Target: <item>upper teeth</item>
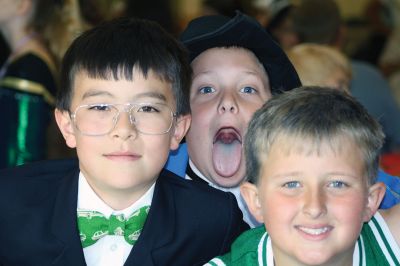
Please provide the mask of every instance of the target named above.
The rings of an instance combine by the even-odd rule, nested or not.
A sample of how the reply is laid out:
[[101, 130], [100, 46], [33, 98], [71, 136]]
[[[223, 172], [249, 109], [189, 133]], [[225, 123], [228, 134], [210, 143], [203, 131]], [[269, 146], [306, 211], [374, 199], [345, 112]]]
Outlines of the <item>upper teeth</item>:
[[299, 227], [299, 229], [309, 234], [315, 235], [319, 235], [324, 233], [328, 231], [329, 229], [328, 227], [318, 228], [313, 228]]

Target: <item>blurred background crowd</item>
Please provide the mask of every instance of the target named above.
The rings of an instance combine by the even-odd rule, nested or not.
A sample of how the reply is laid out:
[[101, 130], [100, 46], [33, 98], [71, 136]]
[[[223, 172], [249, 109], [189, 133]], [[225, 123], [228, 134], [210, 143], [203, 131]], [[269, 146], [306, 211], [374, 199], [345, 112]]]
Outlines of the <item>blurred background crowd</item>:
[[[387, 136], [387, 140], [383, 152], [382, 167], [390, 173], [400, 175], [400, 169], [400, 12], [400, 0], [182, 0], [1, 0], [0, 19], [0, 113], [3, 122], [0, 131], [0, 168], [46, 158], [61, 158], [71, 156], [72, 152], [67, 150], [55, 126], [52, 113], [58, 80], [58, 70], [62, 56], [71, 41], [81, 32], [104, 21], [123, 16], [139, 17], [157, 21], [169, 32], [178, 38], [181, 32], [190, 20], [196, 17], [209, 14], [220, 14], [232, 17], [239, 10], [257, 19], [287, 52], [300, 76], [303, 83], [308, 83], [310, 74], [325, 78], [324, 82], [330, 84], [326, 79], [338, 76], [335, 86], [347, 90], [358, 99], [381, 123]], [[320, 65], [327, 66], [324, 72]], [[316, 46], [306, 47], [311, 43]], [[312, 79], [311, 83], [320, 82]]]

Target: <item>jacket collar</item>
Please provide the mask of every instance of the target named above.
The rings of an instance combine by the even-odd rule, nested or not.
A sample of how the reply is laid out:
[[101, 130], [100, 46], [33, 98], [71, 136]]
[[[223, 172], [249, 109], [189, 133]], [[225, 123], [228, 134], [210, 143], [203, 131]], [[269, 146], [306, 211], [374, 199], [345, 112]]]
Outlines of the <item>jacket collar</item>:
[[167, 177], [163, 171], [157, 180], [151, 207], [144, 227], [139, 239], [136, 243], [127, 259], [125, 265], [160, 265], [165, 264], [165, 258], [162, 254], [164, 248], [173, 242], [173, 238], [176, 233], [175, 218], [176, 213], [175, 204], [175, 198], [172, 189], [168, 184]]
[[63, 244], [63, 248], [53, 261], [54, 265], [85, 265], [85, 261], [82, 247], [80, 241], [76, 215], [77, 204], [78, 182], [79, 169], [77, 163], [75, 164], [71, 170], [67, 170], [65, 175], [62, 178], [59, 185], [53, 212], [53, 217], [51, 225], [51, 229], [56, 238]]
[[[141, 235], [135, 245], [127, 259], [124, 265], [146, 265], [165, 264], [162, 248], [172, 243], [176, 228], [175, 223], [175, 217], [176, 213], [175, 204], [175, 198], [172, 188], [168, 184], [166, 173], [162, 172], [156, 183], [151, 207]], [[51, 229], [56, 238], [62, 243], [63, 247], [54, 259], [54, 265], [85, 265], [85, 261], [83, 251], [80, 240], [76, 216], [78, 188], [78, 183], [79, 169], [77, 165], [65, 175], [60, 182], [53, 213], [53, 218], [51, 224]]]

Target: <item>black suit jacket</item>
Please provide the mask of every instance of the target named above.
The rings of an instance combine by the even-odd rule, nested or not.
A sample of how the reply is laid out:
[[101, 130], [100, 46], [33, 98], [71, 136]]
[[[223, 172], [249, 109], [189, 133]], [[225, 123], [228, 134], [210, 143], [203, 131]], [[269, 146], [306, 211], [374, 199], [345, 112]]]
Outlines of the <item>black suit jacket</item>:
[[[35, 163], [13, 169], [0, 171], [0, 265], [66, 265], [73, 266], [86, 265], [78, 233], [76, 217], [79, 169], [76, 159]], [[232, 194], [218, 191], [207, 186], [199, 186], [190, 181], [182, 179], [167, 171], [162, 171], [156, 184], [152, 203], [147, 220], [138, 241], [133, 248], [125, 265], [201, 265], [216, 256], [228, 251], [233, 240], [248, 227], [242, 220], [242, 215]]]

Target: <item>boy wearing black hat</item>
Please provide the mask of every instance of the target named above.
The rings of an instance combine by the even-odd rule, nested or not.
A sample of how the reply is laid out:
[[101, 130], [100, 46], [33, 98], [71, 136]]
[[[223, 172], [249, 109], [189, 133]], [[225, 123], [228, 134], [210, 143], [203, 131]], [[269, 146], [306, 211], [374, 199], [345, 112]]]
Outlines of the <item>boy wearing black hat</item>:
[[[249, 212], [240, 192], [239, 186], [245, 177], [245, 166], [242, 141], [252, 114], [274, 95], [298, 87], [301, 83], [295, 70], [283, 51], [254, 19], [239, 12], [232, 19], [222, 16], [206, 16], [195, 19], [190, 23], [181, 35], [181, 40], [189, 51], [191, 63], [193, 70], [193, 81], [190, 91], [190, 104], [192, 112], [192, 121], [191, 126], [186, 136], [186, 142], [179, 148], [179, 152], [171, 154], [166, 168], [187, 178], [206, 183], [221, 190], [233, 192], [244, 215], [244, 220], [252, 227], [257, 226], [257, 222]], [[379, 171], [378, 180], [384, 182], [390, 188], [380, 207], [385, 208], [390, 207], [398, 201], [390, 191], [396, 189], [396, 178]]]
[[225, 191], [229, 191], [236, 195], [238, 203], [244, 214], [244, 220], [251, 226], [258, 224], [249, 214], [240, 194], [239, 185], [245, 177], [245, 166], [242, 142], [246, 133], [248, 124], [254, 112], [275, 94], [300, 86], [300, 82], [295, 70], [283, 51], [272, 39], [255, 19], [238, 12], [233, 19], [219, 15], [202, 17], [192, 20], [181, 36], [181, 40], [189, 50], [193, 76], [190, 92], [190, 104], [192, 112], [192, 124], [186, 136], [187, 149], [190, 158], [186, 172], [186, 178], [208, 183], [212, 186]]

